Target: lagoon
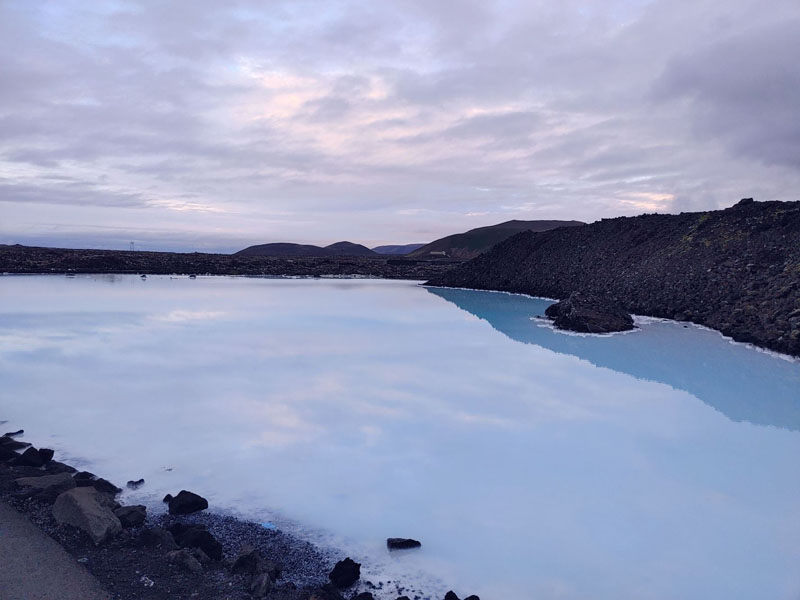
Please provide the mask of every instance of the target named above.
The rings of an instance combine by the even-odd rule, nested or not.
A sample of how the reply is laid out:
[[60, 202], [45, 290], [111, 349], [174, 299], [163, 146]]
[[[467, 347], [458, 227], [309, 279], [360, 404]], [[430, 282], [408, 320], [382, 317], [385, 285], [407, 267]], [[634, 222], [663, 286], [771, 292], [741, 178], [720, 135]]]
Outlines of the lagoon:
[[[0, 276], [0, 416], [8, 430], [24, 428], [28, 442], [54, 448], [62, 459], [120, 483], [143, 477], [147, 484], [124, 498], [160, 510], [163, 494], [189, 488], [207, 497], [213, 510], [273, 523], [321, 545], [338, 548], [364, 563], [364, 579], [398, 579], [438, 599], [451, 587], [462, 597], [475, 592], [483, 599], [797, 599], [800, 594], [800, 362], [728, 341], [714, 331], [643, 318], [634, 332], [604, 337], [557, 333], [539, 319], [549, 301], [501, 293], [425, 288], [408, 281], [249, 278], [85, 276]], [[394, 556], [385, 551], [386, 537], [420, 538], [423, 549]]]

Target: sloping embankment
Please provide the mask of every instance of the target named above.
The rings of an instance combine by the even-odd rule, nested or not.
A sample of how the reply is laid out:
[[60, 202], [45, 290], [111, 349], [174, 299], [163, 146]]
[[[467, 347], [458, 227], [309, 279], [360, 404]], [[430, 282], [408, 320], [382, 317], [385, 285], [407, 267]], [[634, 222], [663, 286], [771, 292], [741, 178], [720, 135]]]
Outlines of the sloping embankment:
[[563, 299], [575, 290], [608, 296], [632, 313], [690, 321], [717, 329], [734, 339], [800, 357], [800, 202], [754, 202], [745, 200], [725, 210], [673, 215], [646, 215], [603, 220], [589, 225], [515, 235], [485, 254], [430, 280], [429, 285], [508, 291]]

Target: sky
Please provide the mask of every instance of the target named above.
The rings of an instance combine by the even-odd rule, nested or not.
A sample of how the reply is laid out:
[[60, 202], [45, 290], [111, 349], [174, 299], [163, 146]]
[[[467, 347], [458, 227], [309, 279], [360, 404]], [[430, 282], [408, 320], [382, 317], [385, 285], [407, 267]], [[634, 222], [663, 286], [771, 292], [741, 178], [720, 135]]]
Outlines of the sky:
[[612, 216], [725, 208], [745, 196], [765, 200], [800, 200], [800, 2], [793, 0], [389, 0], [384, 1], [218, 0], [0, 0], [0, 242], [75, 247], [126, 248], [230, 252], [255, 243], [282, 241], [326, 244], [344, 239], [369, 245], [419, 242], [510, 219], [576, 219], [588, 222]]

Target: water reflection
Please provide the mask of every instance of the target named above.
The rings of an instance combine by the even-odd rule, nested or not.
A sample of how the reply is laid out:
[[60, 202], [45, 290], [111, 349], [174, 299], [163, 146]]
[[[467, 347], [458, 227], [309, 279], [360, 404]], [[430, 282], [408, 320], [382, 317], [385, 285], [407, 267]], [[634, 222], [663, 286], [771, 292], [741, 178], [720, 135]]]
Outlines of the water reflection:
[[652, 322], [643, 326], [643, 331], [630, 334], [598, 337], [566, 335], [536, 324], [531, 318], [542, 314], [550, 302], [520, 295], [455, 289], [425, 288], [431, 293], [488, 322], [493, 328], [514, 340], [543, 347], [556, 352], [573, 355], [597, 365], [647, 380], [665, 383], [675, 388], [687, 391], [733, 420], [779, 427], [796, 431], [800, 430], [800, 362], [783, 360], [738, 344], [731, 344], [714, 332], [692, 328], [688, 331], [681, 324], [670, 322]]

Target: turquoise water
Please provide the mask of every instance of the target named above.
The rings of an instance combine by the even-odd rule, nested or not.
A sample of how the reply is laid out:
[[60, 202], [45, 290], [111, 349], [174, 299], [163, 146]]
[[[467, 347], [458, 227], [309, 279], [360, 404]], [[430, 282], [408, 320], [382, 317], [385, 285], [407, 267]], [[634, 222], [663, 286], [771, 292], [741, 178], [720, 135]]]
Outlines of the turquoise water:
[[[426, 289], [412, 282], [219, 278], [0, 276], [0, 418], [8, 429], [26, 428], [29, 440], [120, 483], [144, 477], [147, 485], [126, 497], [160, 510], [163, 493], [189, 488], [208, 497], [213, 508], [273, 523], [320, 543], [334, 545], [364, 561], [368, 579], [384, 572], [441, 597], [447, 589], [491, 599], [800, 599], [800, 363], [731, 343], [715, 332], [670, 322], [646, 321], [632, 334], [585, 338], [553, 331], [538, 319], [547, 301], [499, 293]], [[384, 550], [386, 536], [412, 536], [424, 542], [421, 551], [392, 556]]]

